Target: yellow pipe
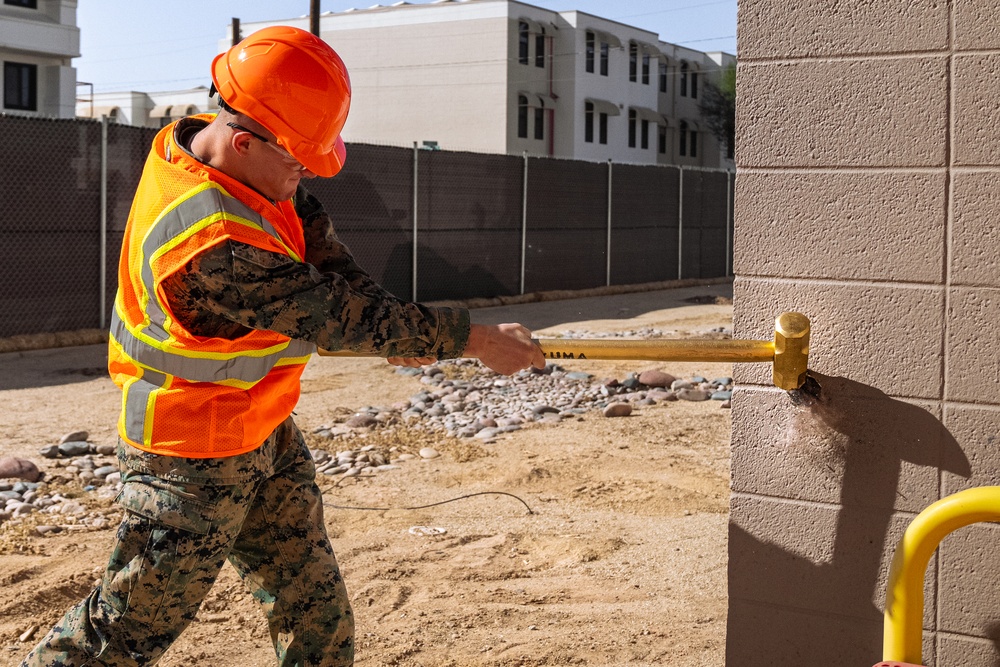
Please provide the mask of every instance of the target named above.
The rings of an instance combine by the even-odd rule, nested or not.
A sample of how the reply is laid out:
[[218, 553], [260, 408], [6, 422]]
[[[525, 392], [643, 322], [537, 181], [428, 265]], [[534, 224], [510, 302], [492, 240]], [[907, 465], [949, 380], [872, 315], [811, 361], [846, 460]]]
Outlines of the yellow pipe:
[[953, 494], [934, 503], [921, 512], [907, 528], [896, 549], [889, 574], [884, 619], [883, 660], [922, 664], [923, 586], [925, 572], [930, 559], [940, 543], [949, 533], [973, 523], [1000, 520], [1000, 485], [970, 489]]

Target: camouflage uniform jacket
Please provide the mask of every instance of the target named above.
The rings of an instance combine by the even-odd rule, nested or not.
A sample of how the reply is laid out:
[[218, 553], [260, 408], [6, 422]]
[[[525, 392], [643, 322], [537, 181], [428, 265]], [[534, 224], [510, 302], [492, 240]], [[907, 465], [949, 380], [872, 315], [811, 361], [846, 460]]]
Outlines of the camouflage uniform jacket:
[[[272, 330], [292, 338], [310, 341], [327, 350], [347, 349], [376, 356], [428, 356], [443, 359], [460, 357], [468, 340], [470, 325], [469, 311], [459, 308], [434, 308], [399, 299], [378, 285], [355, 261], [347, 247], [337, 239], [331, 219], [320, 202], [300, 185], [293, 201], [297, 215], [302, 220], [307, 251], [301, 264], [284, 255], [234, 241], [225, 241], [201, 253], [162, 284], [175, 316], [190, 332], [200, 336], [233, 339], [246, 333], [248, 328]], [[175, 129], [179, 145], [189, 146], [195, 132], [206, 124], [202, 120], [186, 119]]]

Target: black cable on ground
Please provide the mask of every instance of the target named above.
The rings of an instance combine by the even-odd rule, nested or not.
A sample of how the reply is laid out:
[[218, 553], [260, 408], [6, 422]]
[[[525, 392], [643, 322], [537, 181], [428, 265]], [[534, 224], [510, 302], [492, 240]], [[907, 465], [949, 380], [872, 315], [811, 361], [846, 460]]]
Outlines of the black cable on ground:
[[474, 497], [484, 495], [501, 495], [508, 496], [517, 500], [523, 504], [527, 510], [528, 514], [535, 514], [525, 501], [519, 497], [511, 493], [495, 491], [487, 491], [468, 494], [445, 500], [425, 505], [408, 507], [380, 507], [346, 506], [336, 505], [329, 503], [324, 503], [324, 506], [336, 509], [351, 510], [381, 511], [402, 510], [416, 510], [428, 508]]

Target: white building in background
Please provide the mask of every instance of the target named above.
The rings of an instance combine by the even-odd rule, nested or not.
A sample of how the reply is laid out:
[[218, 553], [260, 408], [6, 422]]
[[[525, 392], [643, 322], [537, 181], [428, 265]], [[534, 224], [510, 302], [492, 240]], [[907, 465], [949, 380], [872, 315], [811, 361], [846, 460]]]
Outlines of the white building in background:
[[80, 31], [76, 23], [77, 0], [4, 0], [0, 7], [0, 60], [3, 64], [2, 77], [3, 98], [0, 113], [65, 118], [74, 118], [76, 90], [76, 69], [71, 66], [72, 58], [80, 56]]
[[214, 98], [208, 97], [209, 89], [203, 85], [191, 89], [176, 91], [150, 92], [131, 91], [98, 93], [91, 95], [85, 94], [77, 99], [76, 112], [77, 117], [99, 118], [106, 115], [112, 122], [143, 127], [162, 127], [172, 121], [192, 114], [218, 111], [218, 106]]
[[[427, 142], [447, 150], [552, 156], [598, 161], [675, 164], [733, 168], [733, 163], [702, 121], [698, 105], [705, 83], [718, 75], [720, 69], [735, 63], [735, 57], [724, 53], [708, 54], [661, 41], [656, 33], [577, 11], [555, 12], [512, 0], [438, 0], [429, 4], [400, 3], [321, 15], [320, 34], [344, 59], [352, 78], [352, 109], [343, 135], [346, 141], [403, 145]], [[309, 29], [309, 16], [241, 25], [242, 37], [269, 25], [285, 24]], [[231, 43], [231, 34], [218, 45], [221, 51]]]

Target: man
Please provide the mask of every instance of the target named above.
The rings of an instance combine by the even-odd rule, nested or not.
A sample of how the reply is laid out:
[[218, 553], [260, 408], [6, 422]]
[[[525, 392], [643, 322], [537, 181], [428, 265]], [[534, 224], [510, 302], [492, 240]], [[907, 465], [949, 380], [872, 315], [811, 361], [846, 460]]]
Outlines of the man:
[[388, 357], [390, 364], [416, 366], [439, 358], [476, 357], [497, 372], [508, 374], [545, 362], [529, 331], [520, 325], [472, 326], [467, 310], [428, 307], [399, 300], [374, 283], [337, 239], [323, 207], [300, 186], [303, 179], [332, 176], [341, 168], [346, 153], [340, 135], [349, 108], [350, 84], [344, 63], [324, 41], [296, 28], [262, 29], [214, 60], [212, 74], [222, 110], [215, 116], [194, 116], [165, 127], [156, 137], [135, 196], [123, 244], [109, 350], [109, 371], [124, 393], [118, 442], [124, 487], [117, 500], [126, 511], [101, 585], [68, 613], [24, 660], [23, 665], [137, 665], [154, 663], [189, 624], [227, 558], [264, 608], [279, 665], [353, 665], [353, 616], [326, 530], [313, 462], [290, 413], [298, 400], [300, 375], [313, 348], [344, 349]]

